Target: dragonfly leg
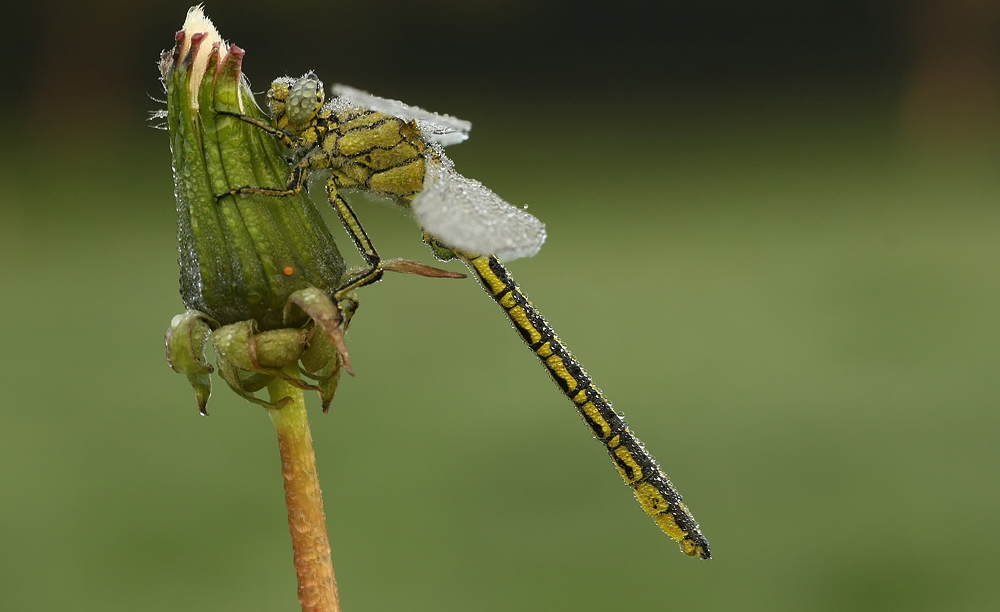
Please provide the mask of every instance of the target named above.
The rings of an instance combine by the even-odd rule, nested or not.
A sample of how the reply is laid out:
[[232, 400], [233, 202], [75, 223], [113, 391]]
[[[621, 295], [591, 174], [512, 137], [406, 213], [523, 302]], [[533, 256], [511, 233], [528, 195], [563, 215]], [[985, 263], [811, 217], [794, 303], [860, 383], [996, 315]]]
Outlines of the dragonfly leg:
[[276, 128], [272, 126], [269, 122], [252, 117], [247, 115], [225, 111], [215, 110], [216, 114], [220, 115], [231, 116], [256, 127], [279, 138], [286, 147], [294, 149], [298, 144], [294, 136], [287, 130]]
[[364, 260], [367, 267], [355, 273], [336, 290], [333, 296], [336, 301], [343, 300], [347, 295], [356, 289], [378, 282], [383, 276], [382, 260], [370, 240], [353, 209], [338, 191], [337, 180], [333, 175], [327, 182], [327, 190], [330, 203], [341, 219], [345, 229], [352, 239]]
[[286, 187], [282, 189], [251, 186], [243, 186], [232, 189], [229, 191], [215, 196], [217, 202], [230, 195], [254, 194], [275, 197], [294, 196], [299, 194], [305, 187], [309, 173], [312, 168], [312, 164], [310, 158], [305, 158], [293, 167]]

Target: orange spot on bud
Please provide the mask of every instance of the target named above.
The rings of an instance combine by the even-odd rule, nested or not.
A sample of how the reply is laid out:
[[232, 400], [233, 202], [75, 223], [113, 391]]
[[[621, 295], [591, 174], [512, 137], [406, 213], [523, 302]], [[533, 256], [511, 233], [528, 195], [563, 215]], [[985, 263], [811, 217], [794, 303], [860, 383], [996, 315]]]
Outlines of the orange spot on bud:
[[290, 266], [285, 266], [282, 270], [283, 274], [287, 276], [291, 276], [294, 272], [294, 268]]

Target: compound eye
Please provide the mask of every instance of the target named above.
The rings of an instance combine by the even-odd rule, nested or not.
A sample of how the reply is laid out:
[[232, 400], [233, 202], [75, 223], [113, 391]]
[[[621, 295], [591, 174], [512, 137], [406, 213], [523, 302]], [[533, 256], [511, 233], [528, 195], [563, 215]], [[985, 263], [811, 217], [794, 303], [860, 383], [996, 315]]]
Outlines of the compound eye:
[[288, 96], [286, 111], [289, 121], [294, 124], [305, 124], [312, 120], [322, 106], [324, 99], [323, 86], [321, 81], [312, 73], [308, 73], [293, 84]]

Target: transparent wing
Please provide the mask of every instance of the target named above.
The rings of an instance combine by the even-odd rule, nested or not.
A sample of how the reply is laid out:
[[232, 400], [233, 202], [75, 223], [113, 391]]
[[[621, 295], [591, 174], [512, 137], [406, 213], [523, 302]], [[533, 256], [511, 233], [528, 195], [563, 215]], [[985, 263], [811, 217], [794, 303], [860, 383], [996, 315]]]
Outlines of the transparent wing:
[[471, 129], [471, 123], [451, 116], [434, 113], [399, 101], [378, 97], [361, 90], [341, 84], [334, 84], [332, 88], [333, 95], [338, 96], [355, 105], [402, 119], [415, 121], [424, 137], [443, 146], [457, 144], [466, 140]]
[[423, 191], [412, 201], [411, 208], [421, 228], [448, 246], [477, 254], [493, 254], [503, 261], [536, 255], [546, 238], [545, 225], [534, 216], [508, 203], [477, 181], [465, 177], [457, 173], [446, 157], [442, 161], [428, 160]]

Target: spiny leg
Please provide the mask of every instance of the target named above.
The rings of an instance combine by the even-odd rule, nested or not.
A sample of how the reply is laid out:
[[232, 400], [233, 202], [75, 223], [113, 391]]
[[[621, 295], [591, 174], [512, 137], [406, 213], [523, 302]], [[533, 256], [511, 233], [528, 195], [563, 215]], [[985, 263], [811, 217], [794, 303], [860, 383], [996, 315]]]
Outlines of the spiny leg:
[[382, 261], [355, 213], [348, 203], [339, 192], [336, 177], [331, 175], [326, 186], [330, 203], [341, 219], [345, 229], [352, 239], [368, 267], [354, 274], [335, 291], [334, 300], [341, 300], [354, 290], [374, 283], [380, 280], [383, 275]]
[[284, 145], [289, 148], [294, 148], [299, 145], [292, 133], [286, 130], [273, 127], [269, 122], [262, 120], [243, 114], [216, 110], [216, 114], [230, 116], [234, 117], [240, 120], [257, 127], [266, 132], [279, 138]]
[[[225, 193], [216, 195], [217, 202], [228, 195], [254, 194], [275, 197], [297, 196], [305, 187], [310, 170], [329, 167], [329, 158], [321, 151], [307, 151], [296, 154], [292, 159], [295, 163], [290, 173], [288, 181], [284, 189], [260, 187], [247, 185], [235, 188]], [[303, 146], [302, 139], [295, 137], [290, 131], [273, 127], [270, 123], [242, 114], [223, 111], [215, 111], [219, 114], [232, 116], [277, 137], [285, 147], [294, 149]]]
[[252, 186], [241, 186], [224, 193], [216, 195], [217, 202], [226, 197], [231, 195], [252, 194], [263, 195], [273, 197], [282, 197], [298, 195], [305, 187], [309, 173], [313, 166], [311, 159], [307, 157], [294, 166], [291, 171], [287, 185], [284, 189], [271, 188]]

